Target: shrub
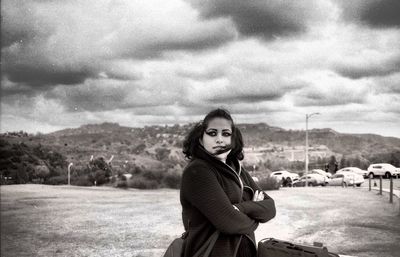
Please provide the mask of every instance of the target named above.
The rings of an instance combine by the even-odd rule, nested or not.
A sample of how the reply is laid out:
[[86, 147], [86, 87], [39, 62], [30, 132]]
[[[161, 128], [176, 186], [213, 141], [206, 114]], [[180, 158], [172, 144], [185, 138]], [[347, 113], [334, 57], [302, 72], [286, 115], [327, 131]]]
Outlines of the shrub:
[[128, 180], [127, 183], [128, 187], [132, 188], [145, 189], [155, 189], [159, 188], [159, 183], [156, 181], [147, 179], [147, 178], [140, 176], [135, 176]]
[[68, 177], [64, 175], [58, 175], [60, 176], [55, 176], [48, 178], [45, 182], [45, 184], [54, 185], [68, 184]]
[[169, 153], [170, 155], [171, 150], [166, 148], [156, 148], [155, 151], [156, 152], [156, 156], [157, 160], [161, 161], [164, 160], [168, 159]]
[[168, 171], [163, 179], [162, 184], [166, 187], [170, 188], [179, 189], [181, 184], [181, 174], [175, 171]]
[[261, 178], [258, 183], [258, 185], [262, 188], [260, 189], [267, 190], [279, 190], [280, 187], [282, 182], [277, 180], [276, 178], [270, 176], [266, 176], [268, 177]]
[[120, 188], [124, 188], [124, 189], [128, 187], [128, 185], [127, 180], [119, 180], [113, 183], [116, 183], [116, 187]]
[[147, 170], [141, 175], [146, 179], [155, 181], [159, 183], [163, 180], [164, 177], [166, 172], [162, 170], [157, 170], [151, 171]]
[[71, 184], [78, 186], [93, 186], [93, 183], [89, 180], [87, 176], [83, 175], [85, 176], [73, 177], [73, 181], [72, 179]]

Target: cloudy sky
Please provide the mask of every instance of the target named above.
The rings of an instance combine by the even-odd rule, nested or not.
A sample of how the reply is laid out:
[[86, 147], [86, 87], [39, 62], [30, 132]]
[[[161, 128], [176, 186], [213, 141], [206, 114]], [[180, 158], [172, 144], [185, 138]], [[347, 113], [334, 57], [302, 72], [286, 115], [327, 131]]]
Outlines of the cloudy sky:
[[262, 122], [287, 129], [305, 129], [305, 114], [321, 112], [310, 119], [309, 128], [329, 128], [346, 133], [370, 133], [400, 137], [400, 0], [298, 0], [294, 1], [262, 0], [245, 1], [241, 0], [62, 0], [1, 0], [1, 131], [49, 132], [90, 123], [115, 122], [125, 126], [140, 126], [156, 124], [180, 124], [200, 120], [211, 108], [222, 107], [229, 109], [238, 123]]

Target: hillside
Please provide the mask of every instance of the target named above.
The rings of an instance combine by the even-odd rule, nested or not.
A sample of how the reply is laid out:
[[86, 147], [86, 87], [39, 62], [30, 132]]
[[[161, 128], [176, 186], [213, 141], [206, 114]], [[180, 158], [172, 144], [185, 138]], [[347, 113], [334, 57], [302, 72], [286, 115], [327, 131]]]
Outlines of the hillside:
[[[333, 152], [346, 155], [358, 153], [366, 155], [390, 152], [400, 150], [400, 138], [390, 137], [384, 137], [379, 135], [369, 134], [350, 134], [340, 133], [330, 129], [313, 129], [309, 131], [309, 145], [325, 145]], [[261, 123], [259, 124], [240, 124], [239, 126], [243, 134], [246, 145], [255, 146], [264, 146], [268, 144], [276, 145], [297, 146], [304, 146], [305, 142], [305, 131], [301, 130], [286, 130], [281, 128], [273, 127]]]
[[[87, 124], [78, 128], [70, 128], [47, 134], [29, 135], [25, 133], [3, 134], [0, 138], [10, 145], [17, 145], [23, 143], [25, 148], [34, 148], [40, 146], [62, 155], [66, 163], [73, 162], [76, 169], [84, 169], [93, 155], [108, 160], [113, 156], [112, 163], [114, 170], [121, 171], [136, 169], [131, 167], [139, 167], [144, 170], [159, 170], [182, 169], [186, 162], [181, 151], [182, 142], [193, 124], [166, 126], [147, 126], [143, 128], [124, 127], [116, 123]], [[333, 154], [341, 165], [354, 165], [365, 169], [370, 162], [390, 162], [399, 167], [400, 157], [400, 138], [386, 137], [370, 134], [351, 134], [339, 133], [331, 129], [314, 129], [309, 131], [309, 140], [310, 168], [322, 168]], [[298, 172], [304, 170], [304, 153], [305, 131], [284, 129], [270, 126], [264, 123], [257, 124], [239, 124], [245, 143], [245, 167], [251, 170], [265, 171], [283, 168]], [[37, 163], [41, 162], [41, 158], [35, 158]], [[2, 170], [8, 168], [3, 165]], [[61, 167], [65, 170], [65, 164]], [[7, 160], [1, 163], [8, 163]]]

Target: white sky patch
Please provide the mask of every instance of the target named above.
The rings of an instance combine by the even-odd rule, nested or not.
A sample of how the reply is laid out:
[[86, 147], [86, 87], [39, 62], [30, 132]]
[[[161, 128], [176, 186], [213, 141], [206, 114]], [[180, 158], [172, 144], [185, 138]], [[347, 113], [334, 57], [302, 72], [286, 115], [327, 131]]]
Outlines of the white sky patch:
[[344, 78], [328, 72], [314, 72], [305, 75], [303, 79], [308, 80], [309, 86], [298, 91], [293, 98], [295, 105], [300, 106], [319, 106], [344, 105], [354, 103], [362, 104], [368, 95], [369, 91], [367, 80], [360, 80], [356, 81]]

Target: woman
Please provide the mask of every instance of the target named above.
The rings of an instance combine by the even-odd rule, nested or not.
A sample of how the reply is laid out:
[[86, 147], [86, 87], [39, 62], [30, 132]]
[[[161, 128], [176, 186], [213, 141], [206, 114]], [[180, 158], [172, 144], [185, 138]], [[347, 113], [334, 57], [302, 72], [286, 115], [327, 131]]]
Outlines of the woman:
[[227, 257], [256, 257], [256, 245], [254, 233], [259, 223], [267, 222], [275, 216], [275, 205], [273, 200], [258, 187], [249, 174], [241, 166], [239, 161], [243, 159], [243, 141], [239, 129], [235, 127], [232, 117], [226, 110], [216, 109], [207, 114], [203, 121], [195, 126], [190, 132], [184, 142], [183, 152], [190, 161], [183, 172], [180, 196], [182, 207], [182, 216], [186, 234], [186, 238], [183, 248], [183, 257], [191, 257], [201, 248], [216, 230], [220, 232], [219, 236], [212, 249], [210, 256]]

